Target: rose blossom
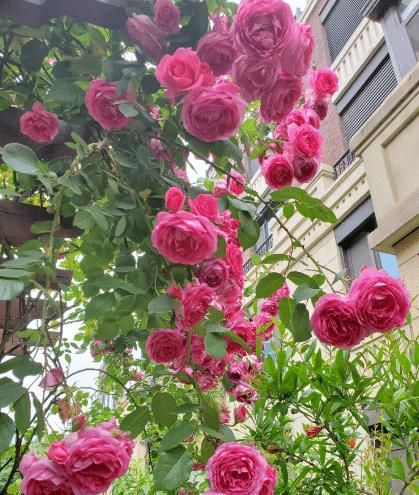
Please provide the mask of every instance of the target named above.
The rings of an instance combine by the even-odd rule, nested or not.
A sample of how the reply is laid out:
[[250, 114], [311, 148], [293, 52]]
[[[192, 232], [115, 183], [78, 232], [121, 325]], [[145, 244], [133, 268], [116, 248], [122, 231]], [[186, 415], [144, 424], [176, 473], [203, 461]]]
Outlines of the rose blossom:
[[135, 42], [144, 52], [145, 54], [150, 56], [157, 61], [162, 57], [165, 51], [164, 34], [148, 16], [144, 15], [135, 15], [127, 20], [127, 29], [130, 36]]
[[208, 63], [213, 73], [216, 77], [226, 74], [230, 72], [234, 61], [237, 55], [236, 51], [233, 45], [231, 33], [227, 32], [218, 32], [214, 31], [204, 35], [200, 40], [197, 46], [197, 52], [201, 61]]
[[308, 83], [310, 87], [316, 96], [322, 98], [326, 96], [331, 96], [338, 90], [339, 86], [339, 82], [337, 74], [329, 68], [317, 68], [316, 70], [312, 70], [308, 78]]
[[205, 261], [203, 265], [198, 274], [199, 281], [206, 284], [211, 288], [215, 290], [224, 287], [229, 277], [229, 266], [225, 260], [220, 258]]
[[240, 94], [247, 102], [251, 102], [255, 100], [260, 99], [262, 95], [272, 90], [278, 79], [278, 72], [279, 68], [278, 63], [275, 59], [266, 60], [257, 58], [257, 59], [242, 55], [234, 62], [233, 67], [232, 74], [234, 82], [240, 86]]
[[272, 316], [267, 313], [261, 312], [255, 316], [252, 321], [256, 327], [258, 337], [261, 336], [264, 341], [268, 340], [272, 337], [275, 326], [272, 321]]
[[[228, 327], [249, 346], [251, 350], [254, 349], [256, 340], [256, 329], [254, 325], [250, 322], [246, 321], [243, 317], [238, 316], [238, 317], [235, 316], [229, 320]], [[227, 336], [227, 351], [230, 353], [236, 353], [240, 355], [246, 355], [246, 350], [239, 344], [231, 340]]]
[[164, 329], [159, 329], [161, 330], [154, 331], [149, 334], [146, 340], [146, 349], [148, 357], [155, 362], [160, 364], [164, 363], [168, 363], [180, 358], [184, 355], [187, 349], [184, 337], [178, 330]]
[[[98, 427], [96, 428], [87, 428], [78, 433], [77, 439], [73, 441], [69, 441], [69, 453], [65, 467], [72, 485], [74, 486], [76, 495], [83, 494], [95, 495], [100, 494], [108, 490], [113, 480], [125, 474], [128, 470], [130, 459], [130, 455], [125, 447], [125, 443], [114, 437], [111, 431]], [[132, 445], [132, 441], [128, 442]]]
[[265, 478], [263, 482], [262, 487], [259, 493], [259, 495], [274, 495], [274, 491], [278, 480], [276, 471], [273, 467], [268, 465], [266, 471]]
[[161, 31], [167, 34], [174, 34], [178, 32], [180, 28], [179, 26], [180, 20], [180, 11], [178, 7], [170, 0], [156, 0], [154, 7], [154, 21], [155, 23]]
[[344, 349], [349, 349], [360, 343], [365, 336], [365, 333], [355, 311], [355, 305], [352, 300], [343, 298], [334, 294], [323, 295], [317, 302], [311, 320], [311, 325], [314, 333], [321, 342]]
[[256, 402], [258, 395], [256, 391], [247, 384], [241, 384], [228, 391], [229, 394], [234, 396], [236, 401], [240, 403], [244, 403], [250, 405]]
[[231, 170], [229, 179], [228, 184], [228, 191], [232, 194], [239, 196], [244, 193], [245, 189], [244, 185], [245, 185], [246, 181], [244, 177], [235, 170]]
[[305, 123], [306, 123], [312, 126], [317, 129], [321, 128], [320, 127], [320, 118], [318, 114], [313, 110], [309, 108], [301, 107], [301, 111], [305, 119]]
[[304, 24], [296, 23], [292, 31], [292, 34], [288, 42], [281, 55], [281, 69], [290, 74], [299, 77], [304, 76], [310, 67], [314, 46], [314, 41], [311, 26]]
[[247, 495], [259, 494], [264, 481], [268, 465], [264, 457], [253, 447], [231, 442], [228, 442], [221, 445], [207, 463], [206, 470], [210, 485], [212, 491], [218, 491], [226, 495], [235, 494]]
[[227, 186], [226, 180], [224, 179], [218, 179], [214, 181], [214, 186], [213, 193], [214, 197], [219, 198], [229, 193]]
[[234, 18], [232, 29], [235, 44], [238, 51], [254, 57], [266, 59], [279, 57], [291, 34], [292, 28], [295, 22], [290, 6], [281, 0], [250, 0], [240, 3], [237, 13]]
[[135, 380], [136, 382], [140, 382], [140, 381], [144, 380], [145, 376], [145, 373], [141, 371], [135, 373]]
[[50, 446], [47, 453], [49, 459], [57, 463], [57, 464], [64, 465], [67, 459], [68, 455], [68, 448], [66, 442], [62, 440], [62, 441], [53, 442]]
[[47, 372], [45, 376], [42, 379], [39, 384], [39, 386], [47, 390], [52, 390], [59, 385], [64, 381], [64, 374], [61, 368], [54, 368], [50, 370], [52, 371]]
[[203, 78], [202, 86], [211, 86], [215, 83], [215, 78], [211, 68], [208, 63], [204, 62], [201, 62], [201, 74]]
[[24, 456], [19, 467], [23, 475], [23, 480], [19, 488], [21, 493], [25, 495], [76, 495], [71, 486], [64, 469], [60, 466], [46, 458], [38, 459], [32, 453]]
[[364, 327], [370, 332], [388, 332], [397, 327], [405, 325], [407, 315], [410, 309], [410, 296], [404, 284], [399, 280], [388, 276], [385, 271], [372, 268], [365, 268], [353, 283], [349, 292], [349, 296], [354, 303], [358, 317]]
[[149, 146], [154, 155], [156, 159], [167, 161], [165, 162], [173, 163], [174, 159], [170, 152], [167, 148], [161, 141], [160, 139], [156, 138], [152, 138], [150, 141]]
[[274, 154], [265, 159], [261, 168], [261, 172], [268, 186], [275, 190], [281, 189], [282, 187], [291, 185], [294, 175], [293, 167], [286, 155], [282, 154]]
[[229, 243], [226, 248], [226, 255], [230, 268], [230, 273], [231, 277], [237, 284], [242, 289], [244, 285], [243, 257], [243, 252], [240, 246], [232, 243]]
[[159, 82], [167, 89], [166, 94], [172, 99], [181, 94], [199, 87], [203, 85], [203, 75], [201, 71], [201, 62], [196, 52], [189, 48], [178, 48], [173, 55], [164, 55], [157, 66], [155, 74]]
[[274, 122], [279, 123], [290, 113], [300, 97], [302, 93], [302, 88], [301, 79], [288, 75], [281, 71], [277, 82], [271, 91], [267, 92], [262, 95], [261, 102], [260, 113], [263, 120], [267, 123]]
[[59, 122], [56, 114], [46, 110], [42, 103], [37, 102], [32, 105], [32, 111], [25, 112], [20, 118], [20, 131], [34, 141], [40, 143], [44, 143], [51, 142], [57, 135], [59, 131]]
[[219, 418], [219, 422], [222, 424], [227, 424], [231, 421], [231, 417], [230, 412], [228, 409], [222, 409], [220, 412]]
[[211, 194], [200, 194], [193, 199], [189, 198], [188, 202], [191, 212], [197, 215], [201, 215], [211, 220], [216, 220], [218, 216], [218, 202], [216, 198]]
[[173, 213], [175, 213], [182, 210], [184, 204], [185, 196], [183, 192], [180, 188], [176, 187], [170, 187], [167, 191], [165, 197], [165, 205], [166, 209], [167, 209]]
[[303, 156], [299, 155], [295, 155], [292, 160], [292, 163], [294, 171], [294, 176], [299, 183], [307, 183], [311, 181], [316, 175], [318, 171], [320, 165], [318, 160], [314, 158], [307, 158]]
[[195, 374], [196, 381], [201, 391], [206, 391], [211, 390], [217, 387], [218, 383], [218, 378], [213, 375], [212, 373], [208, 372], [202, 372], [198, 370]]
[[213, 290], [204, 283], [189, 283], [182, 291], [182, 306], [178, 308], [176, 313], [183, 327], [190, 328], [194, 326], [202, 320], [207, 312], [210, 304], [213, 298]]
[[110, 82], [100, 79], [96, 79], [90, 82], [86, 94], [85, 103], [90, 116], [100, 124], [105, 129], [121, 129], [129, 124], [132, 119], [124, 116], [120, 110], [119, 105], [115, 102], [125, 100], [135, 104], [135, 97], [129, 90], [121, 95], [117, 96], [117, 83]]
[[306, 158], [320, 158], [322, 149], [322, 137], [320, 131], [307, 123], [297, 127], [295, 124], [291, 124], [288, 129], [289, 143], [286, 148], [290, 153], [294, 153], [302, 156]]
[[244, 422], [247, 416], [247, 411], [245, 406], [241, 405], [242, 406], [238, 406], [234, 411], [235, 422], [237, 423], [241, 423]]
[[328, 113], [330, 97], [318, 98], [313, 98], [309, 95], [301, 109], [306, 109], [311, 110], [317, 114], [320, 120], [324, 120], [327, 117]]
[[161, 255], [167, 258], [170, 262], [188, 265], [195, 265], [200, 263], [214, 254], [217, 249], [217, 235], [214, 227], [207, 218], [183, 211], [173, 213], [159, 212], [157, 216], [157, 220], [151, 236], [151, 240], [153, 245]]
[[239, 90], [239, 86], [227, 81], [222, 81], [212, 87], [204, 88], [200, 88], [192, 91], [183, 99], [182, 118], [185, 129], [191, 134], [201, 140], [207, 142], [212, 142], [227, 139], [236, 133], [242, 122], [245, 107], [245, 103], [238, 94]]

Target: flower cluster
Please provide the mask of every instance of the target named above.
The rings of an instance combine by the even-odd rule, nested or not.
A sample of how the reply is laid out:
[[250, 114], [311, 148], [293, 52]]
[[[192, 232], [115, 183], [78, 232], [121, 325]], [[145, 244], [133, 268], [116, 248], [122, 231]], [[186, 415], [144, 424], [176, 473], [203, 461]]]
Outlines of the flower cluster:
[[113, 481], [126, 473], [133, 453], [134, 443], [128, 438], [129, 434], [121, 432], [117, 422], [113, 419], [108, 422], [100, 424], [94, 428], [84, 428], [77, 433], [70, 434], [64, 439], [51, 444], [47, 453], [47, 457], [38, 458], [33, 451], [23, 457], [19, 467], [23, 480], [19, 490], [25, 495], [96, 495], [106, 492]]
[[204, 495], [228, 495], [232, 494], [251, 495], [273, 495], [277, 480], [276, 470], [268, 464], [267, 460], [253, 447], [236, 443], [225, 443], [219, 447], [209, 461], [206, 467], [207, 474], [210, 484], [210, 490]]
[[272, 318], [279, 316], [279, 311], [278, 304], [281, 299], [290, 295], [289, 287], [286, 284], [261, 303], [258, 314], [253, 318], [253, 322], [256, 326], [257, 331], [257, 335], [261, 335], [263, 341], [269, 340], [272, 336], [274, 325]]
[[357, 280], [353, 282], [347, 297], [331, 294], [323, 296], [317, 303], [311, 321], [313, 331], [317, 338], [324, 343], [345, 349], [350, 349], [375, 332], [388, 332], [405, 324], [407, 315], [410, 309], [410, 296], [403, 282], [389, 276], [382, 270], [366, 267], [361, 273]]
[[[171, 262], [194, 266], [195, 279], [181, 288], [174, 283], [167, 289], [167, 294], [180, 302], [175, 312], [176, 329], [159, 329], [149, 334], [146, 343], [147, 355], [155, 362], [168, 365], [181, 376], [187, 375], [195, 380], [198, 386], [205, 391], [215, 388], [223, 375], [231, 373], [232, 388], [229, 392], [240, 402], [252, 403], [257, 396], [251, 386], [251, 378], [260, 367], [260, 362], [252, 356], [256, 346], [256, 325], [246, 319], [242, 308], [244, 284], [243, 261], [243, 251], [238, 240], [239, 222], [231, 217], [230, 211], [219, 213], [217, 199], [211, 194], [201, 194], [187, 201], [189, 211], [185, 211], [185, 195], [179, 188], [173, 187], [166, 192], [165, 204], [169, 212], [159, 212], [152, 234], [152, 243], [159, 253]], [[204, 339], [196, 328], [205, 318], [211, 308], [221, 313], [224, 327], [225, 356], [216, 357], [208, 353]], [[224, 238], [226, 249], [224, 256], [215, 256], [219, 237]], [[239, 194], [242, 190], [236, 184], [231, 188]], [[236, 361], [236, 356], [249, 356], [244, 360]]]

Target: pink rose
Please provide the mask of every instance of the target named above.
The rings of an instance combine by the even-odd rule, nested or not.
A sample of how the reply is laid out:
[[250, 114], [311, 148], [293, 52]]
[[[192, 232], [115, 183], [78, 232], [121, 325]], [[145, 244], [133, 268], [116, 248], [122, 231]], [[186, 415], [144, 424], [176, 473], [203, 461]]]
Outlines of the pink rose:
[[370, 332], [388, 332], [397, 327], [403, 326], [406, 322], [406, 318], [411, 306], [410, 296], [404, 283], [397, 279], [388, 276], [385, 271], [367, 267], [362, 271], [357, 280], [354, 281], [349, 292], [349, 296], [354, 303], [358, 317], [365, 328]]
[[278, 74], [279, 68], [277, 60], [273, 59], [266, 59], [254, 58], [242, 55], [234, 62], [233, 67], [232, 74], [234, 82], [240, 86], [240, 94], [248, 103], [261, 98], [263, 94], [267, 93], [272, 90], [278, 80]]
[[152, 243], [159, 253], [173, 263], [178, 263], [188, 265], [195, 265], [200, 263], [214, 254], [217, 249], [217, 235], [214, 226], [207, 218], [183, 211], [173, 213], [159, 212], [157, 216], [157, 220], [151, 236]]
[[105, 129], [121, 129], [129, 124], [132, 119], [124, 116], [119, 109], [119, 104], [115, 103], [125, 100], [135, 104], [135, 96], [129, 91], [119, 96], [117, 94], [117, 83], [108, 82], [101, 79], [96, 79], [90, 82], [86, 94], [85, 103], [91, 117], [95, 120]]
[[66, 442], [62, 440], [62, 441], [53, 442], [50, 446], [47, 453], [49, 459], [61, 465], [65, 465], [68, 455], [68, 448]]
[[264, 480], [259, 495], [274, 495], [274, 491], [278, 480], [276, 471], [273, 467], [268, 465], [266, 471]]
[[[306, 109], [314, 111], [318, 116], [320, 120], [324, 120], [327, 117], [328, 113], [330, 97], [327, 96], [323, 98], [313, 98], [309, 96], [302, 108], [302, 109]], [[314, 125], [310, 122], [307, 122], [312, 125]], [[313, 126], [316, 127], [318, 126]]]
[[205, 392], [213, 389], [217, 387], [218, 383], [218, 378], [213, 375], [212, 373], [208, 372], [202, 372], [198, 370], [197, 372], [196, 370], [195, 376], [197, 383], [201, 391]]
[[281, 72], [277, 83], [272, 90], [262, 95], [261, 102], [260, 113], [263, 120], [267, 123], [274, 122], [279, 123], [290, 113], [302, 94], [302, 87], [301, 80], [293, 76], [286, 75], [284, 72]]
[[255, 403], [258, 399], [258, 395], [256, 391], [247, 384], [241, 384], [228, 391], [228, 393], [234, 396], [236, 401], [240, 403], [244, 403], [250, 405]]
[[194, 326], [204, 318], [213, 299], [213, 290], [205, 284], [201, 283], [190, 283], [182, 290], [182, 305], [176, 312], [182, 327], [186, 328], [190, 328]]
[[23, 480], [19, 488], [21, 493], [25, 495], [76, 495], [71, 486], [64, 469], [60, 466], [46, 458], [36, 459], [33, 455], [29, 454], [30, 458], [23, 457], [20, 468], [23, 475]]
[[197, 89], [191, 92], [185, 97], [182, 112], [182, 119], [185, 129], [191, 134], [201, 140], [207, 142], [212, 142], [227, 139], [236, 133], [242, 122], [245, 107], [245, 103], [238, 94], [239, 87], [232, 83], [226, 81], [219, 83], [212, 87]]
[[281, 55], [281, 66], [282, 70], [289, 74], [299, 77], [304, 76], [310, 67], [314, 48], [314, 41], [311, 26], [305, 24], [295, 23], [291, 36]]
[[[256, 341], [256, 330], [255, 325], [243, 319], [243, 317], [239, 317], [228, 320], [228, 327], [250, 347], [250, 350], [254, 350], [255, 345]], [[233, 341], [227, 337], [227, 349], [228, 353], [236, 353], [240, 355], [246, 355], [247, 353], [245, 349], [239, 344]]]
[[239, 196], [244, 193], [245, 189], [244, 185], [246, 184], [246, 179], [240, 174], [236, 171], [235, 170], [231, 170], [230, 175], [228, 182], [228, 190], [231, 194]]
[[277, 304], [282, 298], [287, 297], [290, 295], [290, 290], [287, 284], [284, 284], [282, 287], [272, 294], [269, 298], [269, 300], [275, 301]]
[[145, 373], [141, 371], [135, 373], [135, 380], [136, 382], [140, 382], [140, 381], [144, 380], [145, 376]]
[[75, 495], [87, 494], [92, 495], [100, 494], [108, 490], [113, 480], [120, 477], [126, 473], [128, 469], [130, 461], [130, 456], [127, 451], [123, 442], [114, 437], [111, 432], [101, 428], [86, 428], [77, 434], [77, 439], [69, 442], [69, 454], [65, 465], [68, 476], [75, 490]]
[[214, 181], [214, 186], [213, 193], [214, 197], [219, 198], [229, 193], [227, 186], [226, 180], [224, 179], [218, 179]]
[[237, 53], [233, 45], [231, 33], [227, 32], [218, 32], [214, 31], [204, 35], [200, 40], [197, 46], [197, 52], [201, 61], [208, 63], [213, 73], [216, 77], [226, 74], [230, 72], [234, 61], [237, 56]]
[[248, 495], [258, 494], [262, 487], [265, 477], [268, 465], [265, 459], [257, 450], [252, 447], [231, 442], [228, 442], [221, 445], [207, 463], [206, 470], [210, 485], [212, 491], [218, 491], [226, 495], [235, 494]]
[[306, 158], [320, 158], [322, 151], [322, 136], [319, 130], [308, 124], [304, 124], [298, 127], [294, 124], [291, 124], [288, 129], [289, 143], [286, 148], [288, 150], [292, 153], [292, 152]]
[[201, 62], [196, 52], [189, 48], [178, 48], [173, 55], [165, 55], [160, 61], [156, 68], [156, 77], [162, 85], [167, 89], [166, 94], [172, 99], [186, 92], [199, 87], [203, 85], [203, 75], [201, 71]]
[[245, 406], [241, 405], [236, 408], [234, 412], [235, 422], [237, 423], [241, 423], [245, 421], [247, 417], [247, 410]]
[[28, 471], [33, 464], [37, 461], [39, 460], [35, 452], [34, 451], [30, 451], [30, 452], [24, 455], [21, 460], [19, 466], [19, 470], [22, 475], [25, 476]]
[[150, 141], [149, 146], [155, 157], [160, 160], [163, 160], [170, 163], [174, 162], [174, 158], [173, 157], [167, 148], [161, 141], [160, 139], [156, 138], [152, 138]]
[[292, 124], [296, 124], [298, 127], [306, 123], [307, 123], [305, 115], [301, 109], [293, 109], [287, 116], [274, 130], [273, 135], [274, 138], [284, 141], [288, 141], [288, 127]]
[[52, 371], [47, 372], [40, 382], [39, 386], [47, 390], [52, 390], [59, 385], [64, 381], [64, 374], [61, 368], [54, 368], [50, 370]]
[[75, 432], [82, 430], [85, 427], [87, 423], [87, 419], [85, 415], [81, 414], [80, 414], [74, 418], [72, 422], [72, 431]]
[[234, 18], [232, 29], [235, 44], [238, 51], [254, 57], [266, 59], [279, 57], [287, 42], [291, 34], [293, 26], [295, 22], [290, 6], [282, 0], [249, 0], [240, 3], [237, 13]]
[[130, 36], [143, 51], [147, 55], [159, 62], [165, 51], [164, 34], [148, 16], [144, 15], [135, 15], [127, 20], [127, 29]]
[[210, 16], [210, 17], [213, 22], [213, 31], [216, 32], [221, 33], [229, 31], [229, 20], [227, 16], [220, 14], [220, 12], [216, 12], [216, 13]]
[[226, 248], [226, 257], [229, 264], [230, 270], [230, 274], [231, 278], [235, 281], [240, 288], [243, 288], [244, 284], [243, 258], [243, 253], [242, 249], [237, 244], [229, 243]]
[[160, 364], [165, 363], [169, 363], [183, 357], [187, 351], [187, 348], [184, 336], [178, 330], [164, 329], [159, 329], [161, 330], [154, 331], [149, 334], [146, 340], [146, 351], [149, 358], [155, 362]]
[[218, 216], [218, 202], [216, 198], [211, 194], [200, 194], [194, 199], [189, 198], [188, 202], [191, 212], [197, 215], [201, 215], [211, 220], [216, 220]]
[[312, 70], [308, 78], [308, 83], [310, 87], [316, 96], [322, 98], [326, 96], [331, 96], [338, 90], [339, 86], [339, 82], [337, 74], [329, 68], [317, 68], [316, 70]]
[[212, 259], [204, 262], [202, 267], [198, 275], [200, 282], [207, 284], [211, 288], [216, 290], [223, 287], [227, 283], [229, 276], [229, 266], [224, 259]]
[[300, 110], [303, 115], [306, 123], [312, 126], [317, 129], [321, 128], [320, 127], [320, 118], [318, 114], [313, 110], [309, 108], [304, 108], [304, 107]]
[[286, 155], [282, 154], [274, 154], [265, 159], [261, 168], [261, 172], [268, 186], [275, 190], [281, 189], [283, 187], [291, 185], [294, 175], [293, 167]]
[[183, 192], [180, 188], [176, 187], [170, 187], [167, 191], [165, 197], [165, 205], [166, 209], [167, 209], [173, 213], [175, 213], [182, 210], [184, 204], [185, 196]]
[[34, 141], [40, 143], [44, 143], [51, 142], [57, 135], [59, 131], [59, 122], [56, 114], [46, 110], [42, 103], [37, 102], [32, 105], [32, 111], [25, 112], [20, 118], [20, 131]]
[[272, 337], [275, 326], [272, 321], [272, 315], [264, 312], [260, 312], [254, 317], [252, 321], [256, 327], [257, 335], [261, 336], [262, 340], [267, 341]]
[[215, 78], [211, 68], [209, 64], [205, 62], [201, 62], [201, 72], [203, 79], [202, 87], [203, 86], [211, 86], [215, 83]]
[[356, 314], [355, 305], [352, 300], [333, 294], [329, 294], [321, 297], [317, 302], [311, 320], [311, 326], [316, 337], [323, 343], [345, 349], [349, 349], [360, 343], [366, 334]]
[[299, 183], [307, 183], [311, 181], [316, 175], [318, 171], [320, 166], [319, 161], [315, 158], [307, 158], [298, 154], [293, 157], [292, 161], [294, 172], [294, 176]]
[[231, 421], [231, 417], [230, 412], [228, 409], [224, 409], [220, 411], [219, 420], [220, 424], [227, 424]]
[[154, 21], [158, 28], [163, 32], [167, 34], [174, 34], [178, 32], [180, 28], [179, 26], [180, 20], [180, 11], [178, 7], [170, 0], [156, 0], [154, 7]]

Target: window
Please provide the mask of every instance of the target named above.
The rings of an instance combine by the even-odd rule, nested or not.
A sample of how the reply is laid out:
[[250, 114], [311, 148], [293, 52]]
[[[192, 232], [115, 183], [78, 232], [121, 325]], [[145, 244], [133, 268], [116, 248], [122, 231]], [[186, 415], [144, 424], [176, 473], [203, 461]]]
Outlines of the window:
[[[348, 140], [354, 135], [380, 105], [397, 84], [397, 79], [389, 56], [387, 55], [361, 86], [357, 93], [351, 99], [341, 113], [344, 126], [345, 134]], [[365, 70], [366, 74], [370, 69], [367, 65]], [[362, 74], [358, 77], [362, 78]]]
[[399, 7], [399, 11], [401, 15], [401, 17], [403, 21], [407, 21], [412, 15], [419, 7], [419, 0], [402, 0], [400, 3]]
[[413, 50], [417, 61], [419, 58], [419, 1], [417, 7], [417, 9], [413, 16], [409, 19], [406, 25], [406, 28], [408, 36], [412, 45]]
[[[259, 220], [260, 228], [260, 236], [256, 244], [252, 249], [253, 253], [261, 257], [265, 256], [273, 247], [273, 237], [272, 230], [275, 220], [272, 216], [270, 211], [262, 214]], [[252, 261], [249, 259], [244, 265], [244, 273], [246, 274], [252, 269], [253, 265]]]
[[320, 17], [325, 28], [332, 61], [335, 60], [338, 55], [349, 39], [361, 22], [363, 18], [361, 11], [366, 0], [329, 0]]
[[376, 221], [372, 206], [372, 201], [369, 199], [361, 205], [338, 226], [335, 230], [335, 235], [337, 242], [341, 249], [344, 263], [350, 277], [355, 278], [358, 276], [364, 266], [369, 266], [385, 270], [389, 275], [397, 278], [400, 276], [396, 258], [394, 255], [373, 250], [369, 247], [368, 240], [369, 234], [377, 228]]

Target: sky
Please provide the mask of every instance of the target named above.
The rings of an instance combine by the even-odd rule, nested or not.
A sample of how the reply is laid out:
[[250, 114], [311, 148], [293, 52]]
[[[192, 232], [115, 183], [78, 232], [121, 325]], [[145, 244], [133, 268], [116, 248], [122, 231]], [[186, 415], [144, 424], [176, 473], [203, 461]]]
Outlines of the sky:
[[290, 4], [294, 11], [295, 11], [295, 9], [299, 7], [302, 11], [305, 7], [307, 2], [307, 0], [288, 0], [289, 5]]

